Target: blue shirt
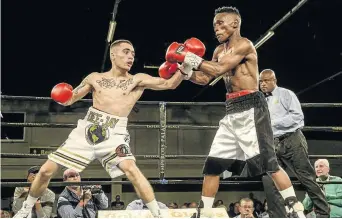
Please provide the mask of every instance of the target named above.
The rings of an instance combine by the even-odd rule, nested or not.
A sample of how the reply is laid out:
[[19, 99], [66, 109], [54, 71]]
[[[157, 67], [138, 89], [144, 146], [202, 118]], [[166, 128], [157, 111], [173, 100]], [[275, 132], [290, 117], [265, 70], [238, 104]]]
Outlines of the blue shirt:
[[276, 86], [274, 90], [272, 91], [270, 96], [266, 97], [270, 114], [272, 126], [273, 133], [274, 137], [278, 137], [284, 134], [294, 132], [299, 129], [304, 127], [304, 116], [301, 107], [300, 103], [296, 95], [290, 90], [280, 87]]

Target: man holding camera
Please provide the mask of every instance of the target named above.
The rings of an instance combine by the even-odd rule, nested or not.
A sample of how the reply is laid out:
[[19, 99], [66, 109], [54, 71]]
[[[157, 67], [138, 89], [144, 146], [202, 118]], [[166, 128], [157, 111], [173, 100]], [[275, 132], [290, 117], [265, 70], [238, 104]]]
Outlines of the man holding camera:
[[[66, 218], [95, 218], [97, 211], [108, 208], [108, 199], [104, 192], [102, 191], [101, 186], [82, 187], [77, 185], [66, 186], [66, 187], [60, 195], [58, 200], [57, 209], [57, 213], [59, 217]], [[68, 182], [80, 182], [81, 180], [79, 173], [71, 169], [67, 169], [63, 175], [63, 181]]]

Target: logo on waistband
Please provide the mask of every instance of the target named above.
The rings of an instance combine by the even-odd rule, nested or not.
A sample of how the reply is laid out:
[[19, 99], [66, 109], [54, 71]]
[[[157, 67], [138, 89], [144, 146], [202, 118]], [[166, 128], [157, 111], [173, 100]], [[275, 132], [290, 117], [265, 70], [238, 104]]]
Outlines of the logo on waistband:
[[88, 121], [95, 124], [99, 124], [104, 127], [109, 128], [114, 128], [118, 122], [119, 120], [119, 119], [112, 117], [108, 116], [104, 119], [102, 114], [90, 111], [89, 112], [87, 117], [87, 121]]
[[86, 127], [86, 139], [89, 144], [94, 145], [98, 144], [108, 139], [109, 137], [109, 133], [108, 126], [102, 126], [99, 124], [92, 124]]

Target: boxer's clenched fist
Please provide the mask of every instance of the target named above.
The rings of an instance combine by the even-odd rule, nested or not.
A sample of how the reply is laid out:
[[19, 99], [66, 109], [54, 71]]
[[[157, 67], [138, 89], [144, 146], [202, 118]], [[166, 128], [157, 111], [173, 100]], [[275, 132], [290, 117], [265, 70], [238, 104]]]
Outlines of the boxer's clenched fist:
[[178, 64], [176, 63], [171, 63], [166, 61], [166, 62], [163, 63], [159, 68], [159, 76], [162, 78], [167, 79], [171, 78], [173, 74], [177, 71], [178, 67]]
[[192, 66], [192, 68], [197, 69], [203, 60], [202, 59], [199, 55], [203, 55], [205, 51], [205, 47], [203, 43], [199, 40], [195, 38], [191, 38], [185, 42], [187, 44], [180, 44], [176, 42], [174, 42], [169, 46], [167, 51], [166, 54], [166, 60], [172, 63], [179, 62], [183, 62]]
[[193, 37], [184, 42], [184, 46], [191, 52], [201, 57], [203, 57], [205, 53], [206, 49], [205, 45], [198, 39]]
[[55, 101], [59, 103], [64, 104], [66, 103], [72, 98], [73, 94], [73, 88], [70, 84], [64, 83], [60, 83], [56, 85], [55, 85], [52, 90], [51, 93], [51, 98]]

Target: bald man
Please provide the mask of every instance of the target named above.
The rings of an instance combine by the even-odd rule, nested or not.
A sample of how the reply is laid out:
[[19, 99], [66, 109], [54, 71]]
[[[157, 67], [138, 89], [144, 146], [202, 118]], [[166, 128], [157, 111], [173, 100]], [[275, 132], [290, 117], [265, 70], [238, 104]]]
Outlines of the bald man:
[[[260, 75], [260, 85], [261, 91], [265, 94], [270, 114], [276, 152], [279, 164], [285, 169], [286, 168], [290, 170], [294, 173], [305, 188], [314, 205], [317, 217], [329, 217], [329, 206], [321, 189], [315, 181], [315, 173], [314, 169], [310, 163], [308, 156], [308, 146], [304, 135], [301, 130], [304, 126], [304, 117], [299, 100], [291, 90], [277, 86], [277, 80], [274, 71], [270, 69], [264, 69]], [[286, 217], [286, 213], [282, 199], [273, 182], [268, 176], [264, 176], [263, 180], [270, 217]], [[268, 188], [274, 187], [273, 191]]]
[[[333, 218], [342, 218], [342, 184], [321, 184], [322, 188], [324, 192], [330, 208], [330, 217]], [[337, 181], [341, 182], [342, 180], [341, 178], [337, 176], [333, 176], [329, 174], [330, 170], [330, 166], [328, 160], [326, 159], [318, 159], [315, 163], [315, 169], [317, 177], [316, 181], [321, 182], [328, 182]], [[306, 194], [305, 198], [303, 201], [303, 203], [305, 210], [310, 211], [314, 208], [313, 203], [309, 196]]]

